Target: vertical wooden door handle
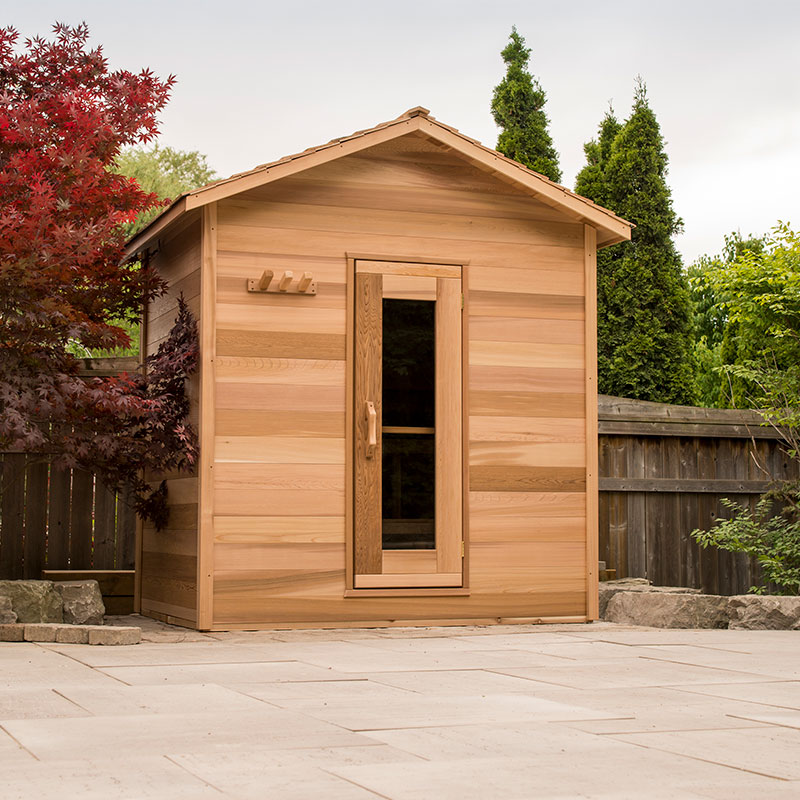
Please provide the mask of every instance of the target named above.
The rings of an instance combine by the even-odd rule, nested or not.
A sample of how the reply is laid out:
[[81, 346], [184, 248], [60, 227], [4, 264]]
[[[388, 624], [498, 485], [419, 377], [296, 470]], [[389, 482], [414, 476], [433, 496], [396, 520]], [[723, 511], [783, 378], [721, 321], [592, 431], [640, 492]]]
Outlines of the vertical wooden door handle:
[[368, 440], [366, 452], [366, 458], [373, 458], [377, 445], [377, 414], [374, 402], [370, 401], [366, 401], [365, 415], [368, 422]]

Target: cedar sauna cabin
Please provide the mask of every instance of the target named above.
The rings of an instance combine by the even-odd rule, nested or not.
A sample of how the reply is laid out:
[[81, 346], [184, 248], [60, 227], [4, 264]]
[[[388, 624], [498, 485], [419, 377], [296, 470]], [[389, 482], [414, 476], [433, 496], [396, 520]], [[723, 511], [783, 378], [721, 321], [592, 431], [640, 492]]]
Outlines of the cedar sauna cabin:
[[171, 511], [168, 529], [139, 531], [136, 596], [143, 615], [204, 630], [403, 624], [407, 625], [590, 620], [597, 617], [596, 249], [631, 238], [629, 223], [414, 108], [396, 119], [182, 195], [128, 245], [128, 256], [148, 259], [170, 283], [170, 292], [148, 307], [142, 328], [147, 354], [154, 352], [174, 322], [177, 295], [182, 292], [200, 322], [201, 366], [189, 389], [202, 450], [196, 476], [166, 475]]

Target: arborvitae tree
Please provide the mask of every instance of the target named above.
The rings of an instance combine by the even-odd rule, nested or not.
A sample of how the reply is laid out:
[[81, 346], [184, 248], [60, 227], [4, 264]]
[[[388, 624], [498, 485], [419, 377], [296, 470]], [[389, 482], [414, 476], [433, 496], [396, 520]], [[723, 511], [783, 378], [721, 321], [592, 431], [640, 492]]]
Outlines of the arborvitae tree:
[[598, 260], [598, 366], [600, 391], [608, 394], [668, 403], [691, 404], [695, 397], [690, 299], [686, 277], [672, 237], [682, 230], [682, 220], [675, 214], [666, 177], [668, 161], [658, 123], [647, 101], [645, 84], [638, 80], [631, 115], [613, 138], [607, 157], [602, 151], [617, 123], [608, 115], [601, 126], [600, 142], [587, 146], [588, 167], [578, 176], [578, 188], [635, 225], [631, 242], [614, 246]]
[[496, 150], [558, 183], [561, 179], [558, 157], [548, 130], [548, 119], [543, 109], [547, 97], [538, 82], [528, 71], [530, 49], [526, 47], [524, 39], [513, 26], [509, 43], [500, 53], [507, 66], [506, 77], [494, 88], [491, 109], [495, 122], [501, 129]]
[[[613, 108], [610, 108], [600, 125], [598, 131], [598, 139], [588, 142], [584, 146], [587, 164], [578, 174], [576, 180], [576, 192], [607, 208], [609, 203], [605, 174], [607, 164], [611, 154], [613, 143], [622, 128], [622, 124], [614, 116]], [[598, 256], [609, 251], [605, 250], [600, 252]]]

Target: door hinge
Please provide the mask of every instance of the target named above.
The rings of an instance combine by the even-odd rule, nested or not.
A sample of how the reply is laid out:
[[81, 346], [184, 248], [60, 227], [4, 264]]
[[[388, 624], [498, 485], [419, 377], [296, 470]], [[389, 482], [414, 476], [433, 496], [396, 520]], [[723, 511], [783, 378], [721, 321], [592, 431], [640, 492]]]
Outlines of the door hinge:
[[464, 294], [462, 291], [461, 296], [461, 308], [463, 311], [464, 307]]
[[465, 556], [465, 543], [462, 539], [461, 546], [461, 557], [464, 558]]

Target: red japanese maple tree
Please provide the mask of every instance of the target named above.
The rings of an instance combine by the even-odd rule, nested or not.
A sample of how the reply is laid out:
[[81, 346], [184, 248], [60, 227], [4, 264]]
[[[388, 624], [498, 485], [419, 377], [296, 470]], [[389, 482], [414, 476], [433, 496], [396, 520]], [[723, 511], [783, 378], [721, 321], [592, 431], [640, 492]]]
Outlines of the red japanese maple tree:
[[183, 379], [195, 369], [197, 354], [196, 324], [182, 303], [175, 330], [148, 364], [147, 377], [126, 374], [112, 379], [81, 379], [78, 360], [67, 350], [71, 342], [89, 349], [128, 346], [128, 336], [118, 322], [138, 318], [142, 305], [165, 291], [164, 282], [147, 267], [124, 261], [124, 224], [160, 202], [156, 196], [143, 192], [135, 181], [113, 172], [113, 163], [122, 146], [149, 141], [157, 134], [157, 115], [167, 102], [175, 78], [159, 79], [150, 72], [110, 71], [101, 48], [89, 49], [86, 24], [74, 28], [57, 24], [53, 39], [31, 38], [19, 49], [17, 32], [13, 28], [0, 29], [0, 449], [48, 454], [57, 466], [91, 469], [110, 487], [132, 486], [137, 511], [163, 525], [165, 510], [163, 487], [152, 491], [139, 470], [164, 471], [190, 467], [196, 458], [196, 437], [185, 421], [188, 410]]

